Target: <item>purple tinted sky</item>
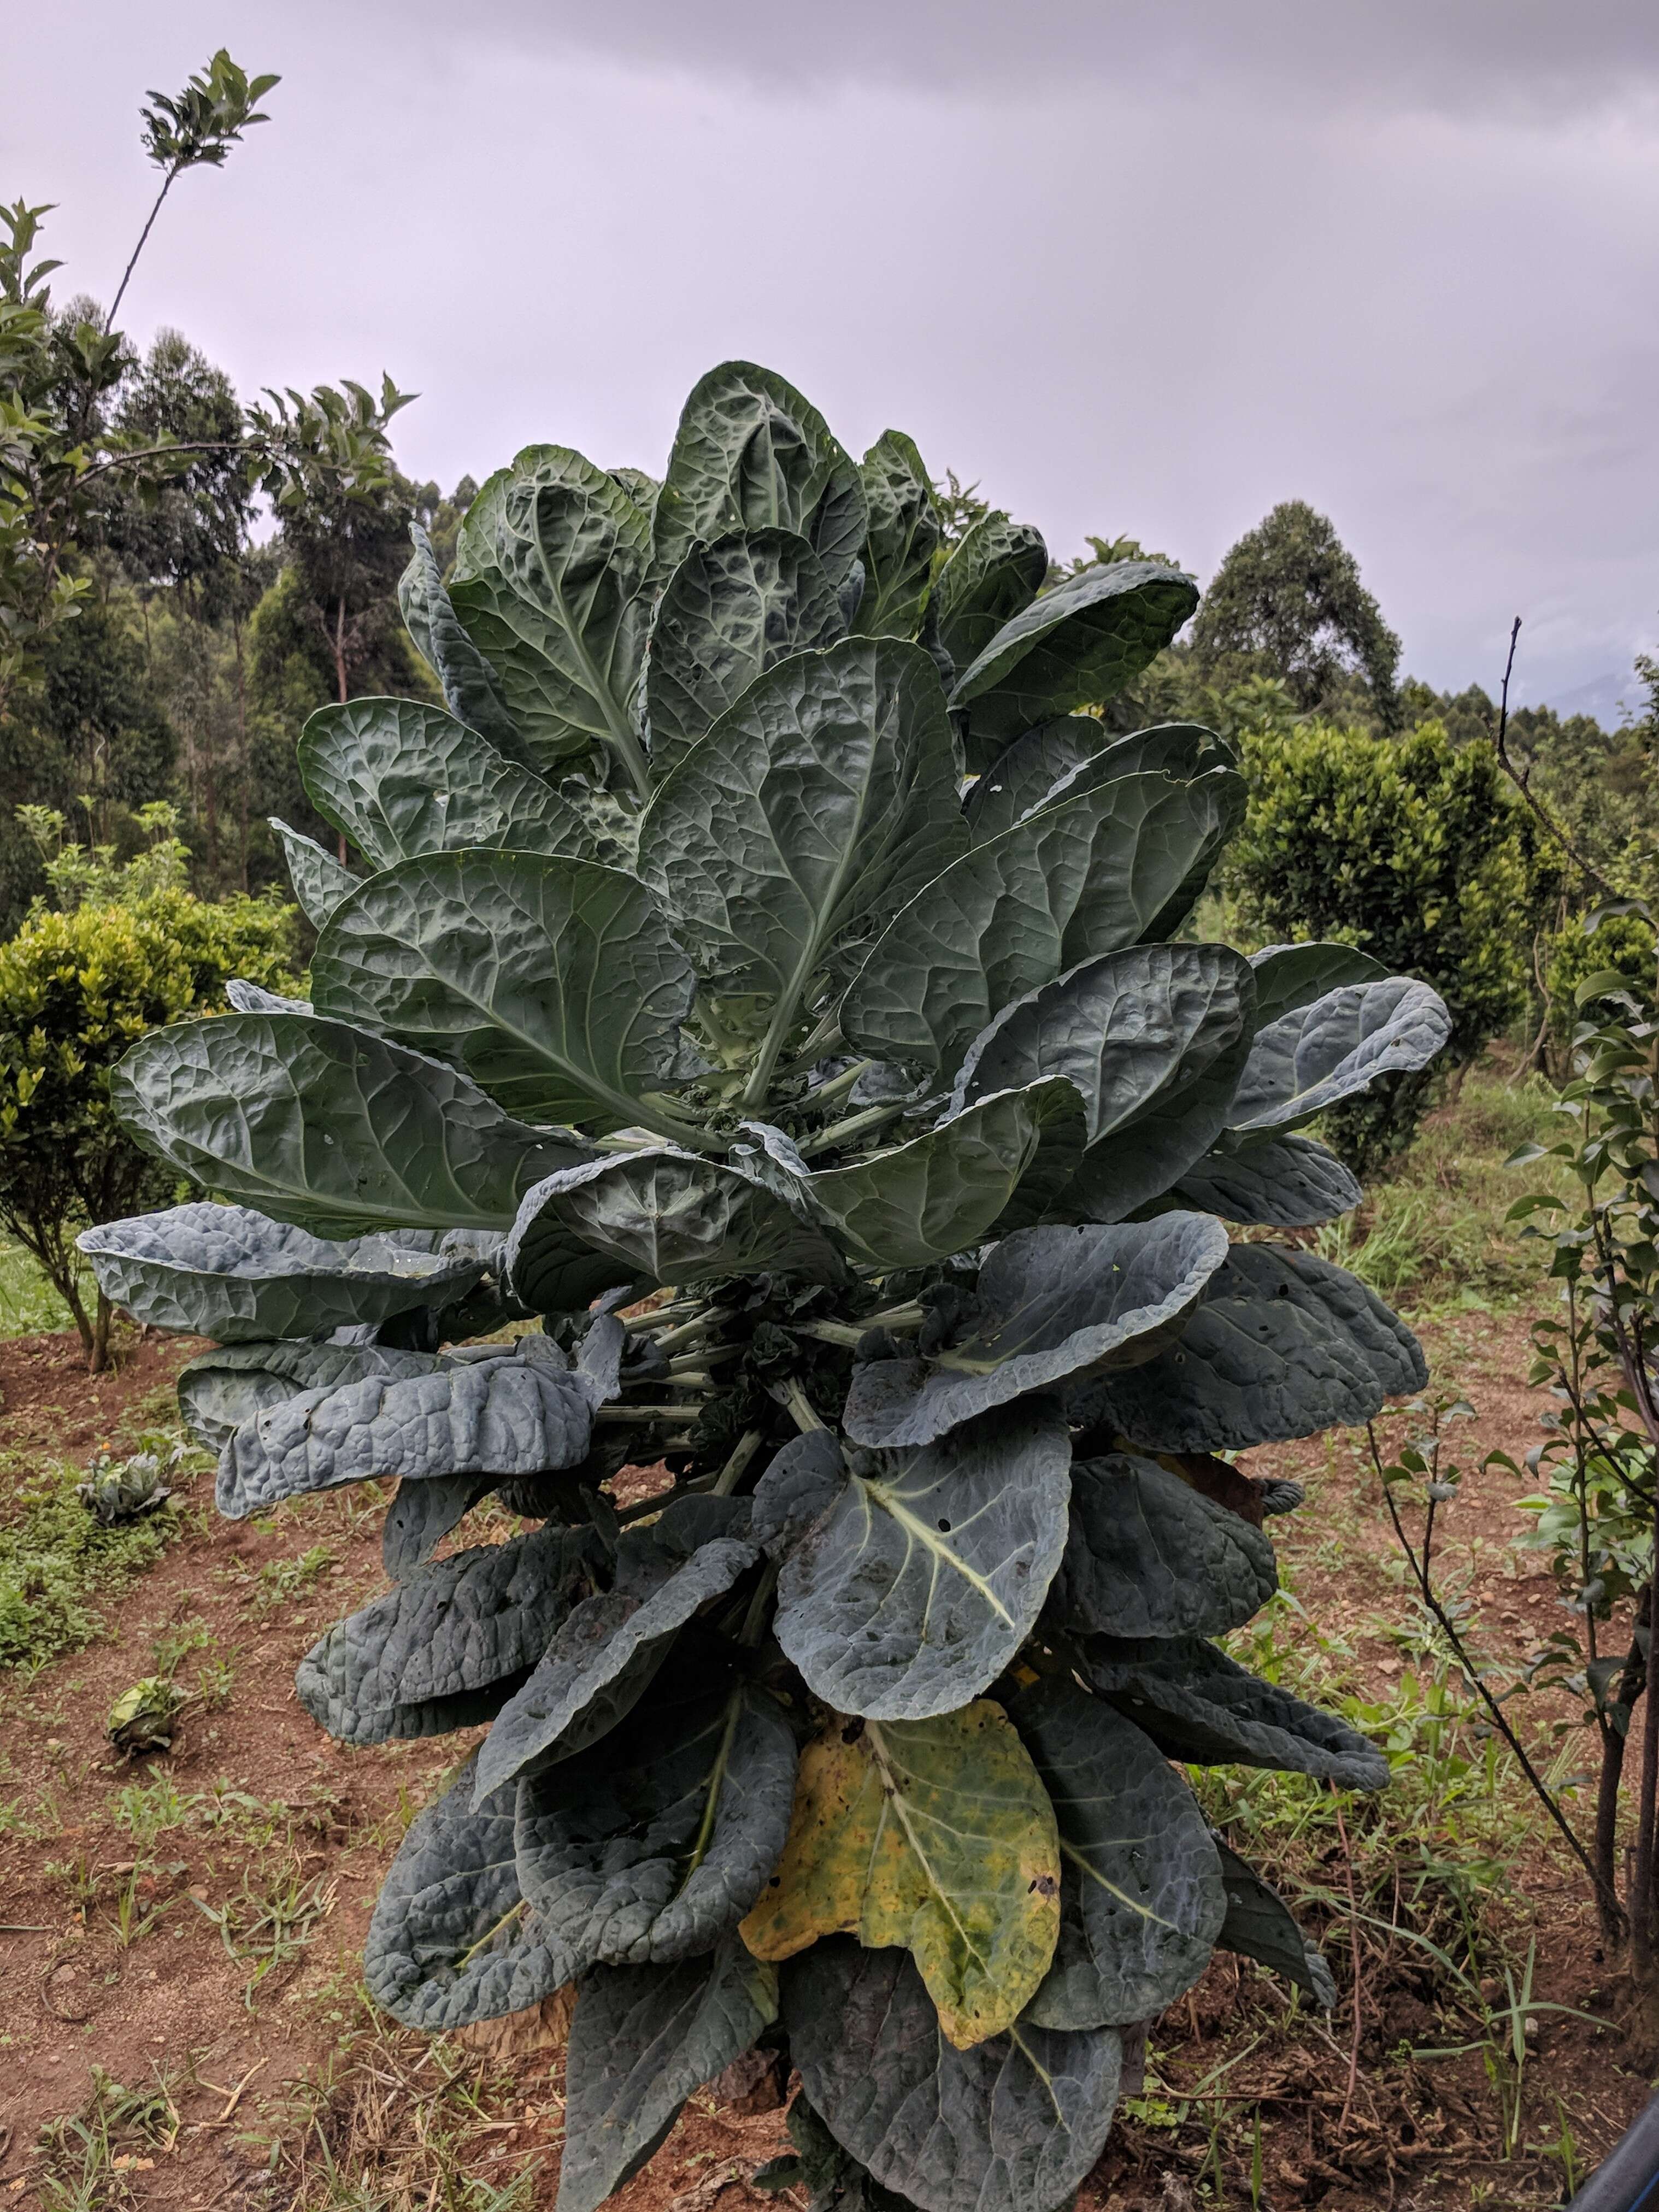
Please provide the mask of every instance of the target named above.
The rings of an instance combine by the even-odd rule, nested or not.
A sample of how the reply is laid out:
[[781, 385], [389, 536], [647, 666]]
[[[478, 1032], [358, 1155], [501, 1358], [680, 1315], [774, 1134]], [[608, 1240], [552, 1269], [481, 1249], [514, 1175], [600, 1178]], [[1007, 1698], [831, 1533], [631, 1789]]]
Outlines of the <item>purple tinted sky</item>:
[[758, 358], [799, 382], [858, 451], [890, 421], [1070, 552], [1088, 531], [1133, 532], [1203, 574], [1276, 499], [1302, 495], [1330, 513], [1406, 642], [1407, 665], [1438, 684], [1495, 680], [1510, 614], [1525, 614], [1524, 696], [1552, 698], [1626, 670], [1659, 629], [1659, 12], [1649, 0], [262, 0], [262, 5], [66, 0], [7, 27], [0, 195], [60, 202], [48, 235], [70, 289], [110, 295], [149, 196], [135, 111], [146, 86], [171, 89], [222, 40], [247, 67], [283, 71], [270, 113], [219, 175], [198, 171], [177, 185], [128, 299], [130, 330], [179, 325], [244, 387], [390, 371], [423, 396], [399, 421], [400, 460], [447, 484], [538, 438], [658, 469], [685, 389], [720, 356]]

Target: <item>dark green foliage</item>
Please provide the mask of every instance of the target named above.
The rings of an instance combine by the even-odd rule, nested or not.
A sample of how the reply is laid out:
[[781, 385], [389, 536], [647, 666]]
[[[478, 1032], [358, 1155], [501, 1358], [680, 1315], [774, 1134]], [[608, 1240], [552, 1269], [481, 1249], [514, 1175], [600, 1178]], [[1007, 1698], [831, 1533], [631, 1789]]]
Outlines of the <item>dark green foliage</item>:
[[[1358, 1190], [1297, 1124], [1440, 1045], [1448, 1024], [1435, 994], [1339, 944], [1265, 956], [1173, 941], [1245, 806], [1231, 747], [1191, 723], [1113, 735], [1076, 708], [1127, 685], [1191, 612], [1192, 582], [1160, 562], [1102, 560], [1045, 592], [1042, 542], [992, 512], [945, 531], [914, 447], [892, 432], [856, 467], [805, 400], [769, 372], [726, 363], [693, 392], [663, 482], [533, 447], [484, 485], [459, 525], [452, 583], [418, 538], [403, 599], [448, 708], [380, 697], [323, 708], [300, 746], [307, 799], [357, 859], [292, 840], [296, 882], [321, 927], [308, 1006], [238, 990], [237, 1012], [145, 1039], [121, 1071], [119, 1103], [147, 1146], [240, 1202], [128, 1220], [86, 1239], [106, 1288], [143, 1317], [221, 1338], [181, 1382], [187, 1418], [220, 1452], [219, 1504], [234, 1516], [337, 1485], [397, 1475], [382, 1552], [396, 1587], [326, 1634], [301, 1665], [301, 1696], [323, 1726], [356, 1743], [491, 1723], [477, 1757], [409, 1832], [369, 1930], [368, 1986], [403, 2021], [439, 2029], [524, 2006], [575, 1978], [560, 2206], [590, 2212], [651, 2154], [690, 2094], [764, 2034], [786, 2041], [807, 2090], [793, 2132], [823, 2212], [1053, 2212], [1097, 2159], [1112, 2118], [1125, 2027], [1189, 1989], [1226, 1927], [1222, 1861], [1171, 1756], [1273, 1765], [1372, 1787], [1381, 1755], [1200, 1640], [1244, 1623], [1277, 1586], [1260, 1486], [1202, 1454], [1363, 1419], [1424, 1378], [1415, 1340], [1356, 1279], [1299, 1250], [1231, 1242], [1217, 1211], [1298, 1223], [1351, 1205]], [[542, 1530], [439, 1553], [490, 1493]], [[625, 1463], [663, 1462], [668, 1492], [619, 1510], [607, 1486]], [[1241, 1903], [1238, 1941], [1313, 1971]]]
[[[1285, 734], [1247, 738], [1243, 765], [1252, 793], [1244, 829], [1228, 854], [1227, 878], [1246, 925], [1267, 939], [1341, 939], [1371, 956], [1389, 972], [1420, 977], [1442, 998], [1451, 1020], [1447, 1059], [1465, 1066], [1526, 1006], [1530, 945], [1518, 918], [1528, 911], [1529, 869], [1522, 808], [1485, 741], [1455, 749], [1440, 726], [1430, 724], [1396, 741], [1314, 723]], [[1390, 1076], [1364, 1099], [1331, 1115], [1328, 1134], [1341, 1153], [1361, 1169], [1404, 1148], [1428, 1102], [1432, 1077], [1425, 1067]]]
[[1327, 519], [1300, 500], [1282, 502], [1231, 548], [1218, 569], [1193, 632], [1194, 659], [1205, 674], [1225, 680], [1261, 673], [1283, 680], [1303, 712], [1329, 704], [1347, 673], [1362, 676], [1382, 726], [1394, 728], [1401, 717], [1395, 681], [1401, 644], [1361, 581], [1357, 564]]

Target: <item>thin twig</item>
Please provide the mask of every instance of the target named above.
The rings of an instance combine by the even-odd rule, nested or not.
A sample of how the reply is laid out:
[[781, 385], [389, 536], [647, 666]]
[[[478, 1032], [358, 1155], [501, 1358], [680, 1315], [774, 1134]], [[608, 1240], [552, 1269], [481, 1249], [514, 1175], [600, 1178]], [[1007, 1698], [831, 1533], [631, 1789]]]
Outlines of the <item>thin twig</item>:
[[1508, 749], [1509, 690], [1522, 620], [1518, 614], [1513, 620], [1501, 690], [1499, 712], [1495, 737], [1495, 748], [1500, 766], [1542, 827], [1592, 884], [1607, 897], [1616, 899], [1623, 896], [1583, 854], [1559, 822], [1530, 789], [1531, 763], [1523, 770], [1516, 767]]
[[1340, 2136], [1345, 2130], [1357, 2088], [1362, 2017], [1362, 1965], [1359, 1942], [1357, 1896], [1355, 1893], [1352, 1855], [1339, 1795], [1334, 1783], [1331, 1789], [1339, 1835], [1343, 1852], [1346, 1887], [1350, 1908], [1350, 1929], [1352, 1969], [1352, 2031], [1346, 2089], [1337, 2129]]
[[1538, 1773], [1512, 1725], [1486, 1685], [1455, 1626], [1437, 1597], [1403, 1525], [1394, 1500], [1392, 1487], [1382, 1477], [1382, 1463], [1372, 1423], [1365, 1425], [1373, 1464], [1382, 1484], [1384, 1501], [1397, 1538], [1424, 1601], [1444, 1635], [1465, 1674], [1485, 1705], [1493, 1723], [1517, 1761], [1532, 1790], [1583, 1869], [1601, 1905], [1623, 1925], [1625, 1915], [1616, 1898], [1607, 1896], [1601, 1876], [1543, 1779]]

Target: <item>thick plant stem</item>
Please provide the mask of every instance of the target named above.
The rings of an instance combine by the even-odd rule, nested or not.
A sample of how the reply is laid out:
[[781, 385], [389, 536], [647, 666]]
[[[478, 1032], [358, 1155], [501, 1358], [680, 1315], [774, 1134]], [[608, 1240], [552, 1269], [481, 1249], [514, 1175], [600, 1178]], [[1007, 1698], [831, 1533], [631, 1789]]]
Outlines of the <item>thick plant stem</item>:
[[[1617, 1894], [1618, 1814], [1626, 1749], [1626, 1734], [1610, 1723], [1603, 1729], [1601, 1764], [1596, 1799], [1594, 1851], [1598, 1882], [1597, 1905], [1603, 1936], [1609, 1942], [1620, 1941], [1625, 1929], [1616, 1916], [1608, 1914], [1606, 1899]], [[1646, 1662], [1640, 1642], [1632, 1640], [1620, 1679], [1618, 1703], [1632, 1717], [1646, 1686]], [[1635, 1626], [1639, 1632], [1650, 1620], [1651, 1583], [1641, 1592]]]
[[763, 1431], [751, 1429], [744, 1434], [714, 1483], [711, 1494], [720, 1496], [731, 1495], [763, 1442]]

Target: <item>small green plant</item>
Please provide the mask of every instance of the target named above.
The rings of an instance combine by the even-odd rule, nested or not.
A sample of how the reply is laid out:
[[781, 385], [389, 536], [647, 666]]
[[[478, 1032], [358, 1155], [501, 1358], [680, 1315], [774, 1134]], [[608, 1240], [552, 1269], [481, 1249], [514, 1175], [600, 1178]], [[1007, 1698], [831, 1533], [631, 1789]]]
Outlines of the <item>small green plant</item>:
[[[1115, 736], [1097, 716], [1193, 611], [1193, 580], [1146, 559], [1094, 563], [1053, 586], [1039, 534], [987, 510], [947, 552], [916, 448], [890, 431], [856, 465], [799, 392], [739, 362], [693, 391], [662, 482], [536, 447], [491, 478], [465, 515], [449, 583], [419, 532], [402, 604], [448, 702], [343, 701], [307, 723], [301, 773], [340, 848], [286, 834], [296, 894], [319, 931], [307, 1003], [233, 986], [236, 1012], [152, 1030], [111, 1079], [118, 1113], [153, 1155], [224, 1198], [84, 1232], [103, 1291], [140, 1319], [214, 1339], [179, 1385], [191, 1431], [219, 1449], [218, 1504], [234, 1517], [394, 1474], [382, 1551], [396, 1587], [324, 1636], [299, 1669], [306, 1709], [349, 1743], [491, 1727], [403, 1839], [370, 1927], [366, 1981], [396, 2019], [435, 2031], [520, 2008], [575, 1979], [561, 2212], [592, 2212], [642, 2163], [690, 2096], [761, 2039], [787, 2048], [847, 2177], [935, 2211], [1053, 2212], [1100, 2154], [1130, 2029], [1194, 1984], [1219, 1941], [1329, 1998], [1329, 1975], [1265, 1884], [1221, 1851], [1170, 1759], [1252, 1759], [1366, 1790], [1389, 1771], [1366, 1736], [1234, 1662], [1213, 1643], [1273, 1598], [1279, 1568], [1264, 1520], [1295, 1500], [1219, 1456], [1362, 1420], [1427, 1378], [1416, 1339], [1362, 1281], [1292, 1243], [1227, 1234], [1316, 1227], [1363, 1195], [1306, 1126], [1389, 1072], [1423, 1068], [1450, 1029], [1437, 993], [1339, 942], [1239, 951], [1176, 939], [1246, 805], [1231, 748], [1189, 722]], [[298, 1879], [218, 1920], [271, 1972], [322, 1905]], [[442, 1541], [490, 1493], [534, 1529], [438, 1557]], [[255, 1606], [290, 1604], [331, 1563], [322, 1545], [254, 1577]], [[625, 1464], [664, 1463], [667, 1489], [621, 1508], [606, 1486]]]
[[76, 1486], [76, 1494], [102, 1527], [115, 1527], [135, 1522], [159, 1510], [173, 1493], [164, 1477], [192, 1458], [192, 1449], [181, 1439], [161, 1449], [143, 1449], [121, 1458], [104, 1449], [89, 1462], [86, 1477]]
[[100, 1633], [103, 1624], [98, 1601], [117, 1591], [159, 1557], [179, 1528], [176, 1498], [135, 1522], [105, 1528], [86, 1508], [79, 1495], [76, 1470], [58, 1465], [13, 1464], [15, 1486], [0, 1529], [0, 1667], [33, 1673], [64, 1651], [78, 1648]]
[[321, 1577], [337, 1563], [336, 1554], [325, 1545], [316, 1545], [295, 1558], [267, 1561], [252, 1575], [247, 1604], [256, 1614], [264, 1614], [286, 1606], [290, 1601], [313, 1588]]
[[115, 1748], [129, 1759], [148, 1750], [169, 1750], [176, 1733], [179, 1717], [187, 1701], [185, 1694], [168, 1677], [158, 1675], [142, 1679], [120, 1694], [110, 1708], [106, 1729]]

